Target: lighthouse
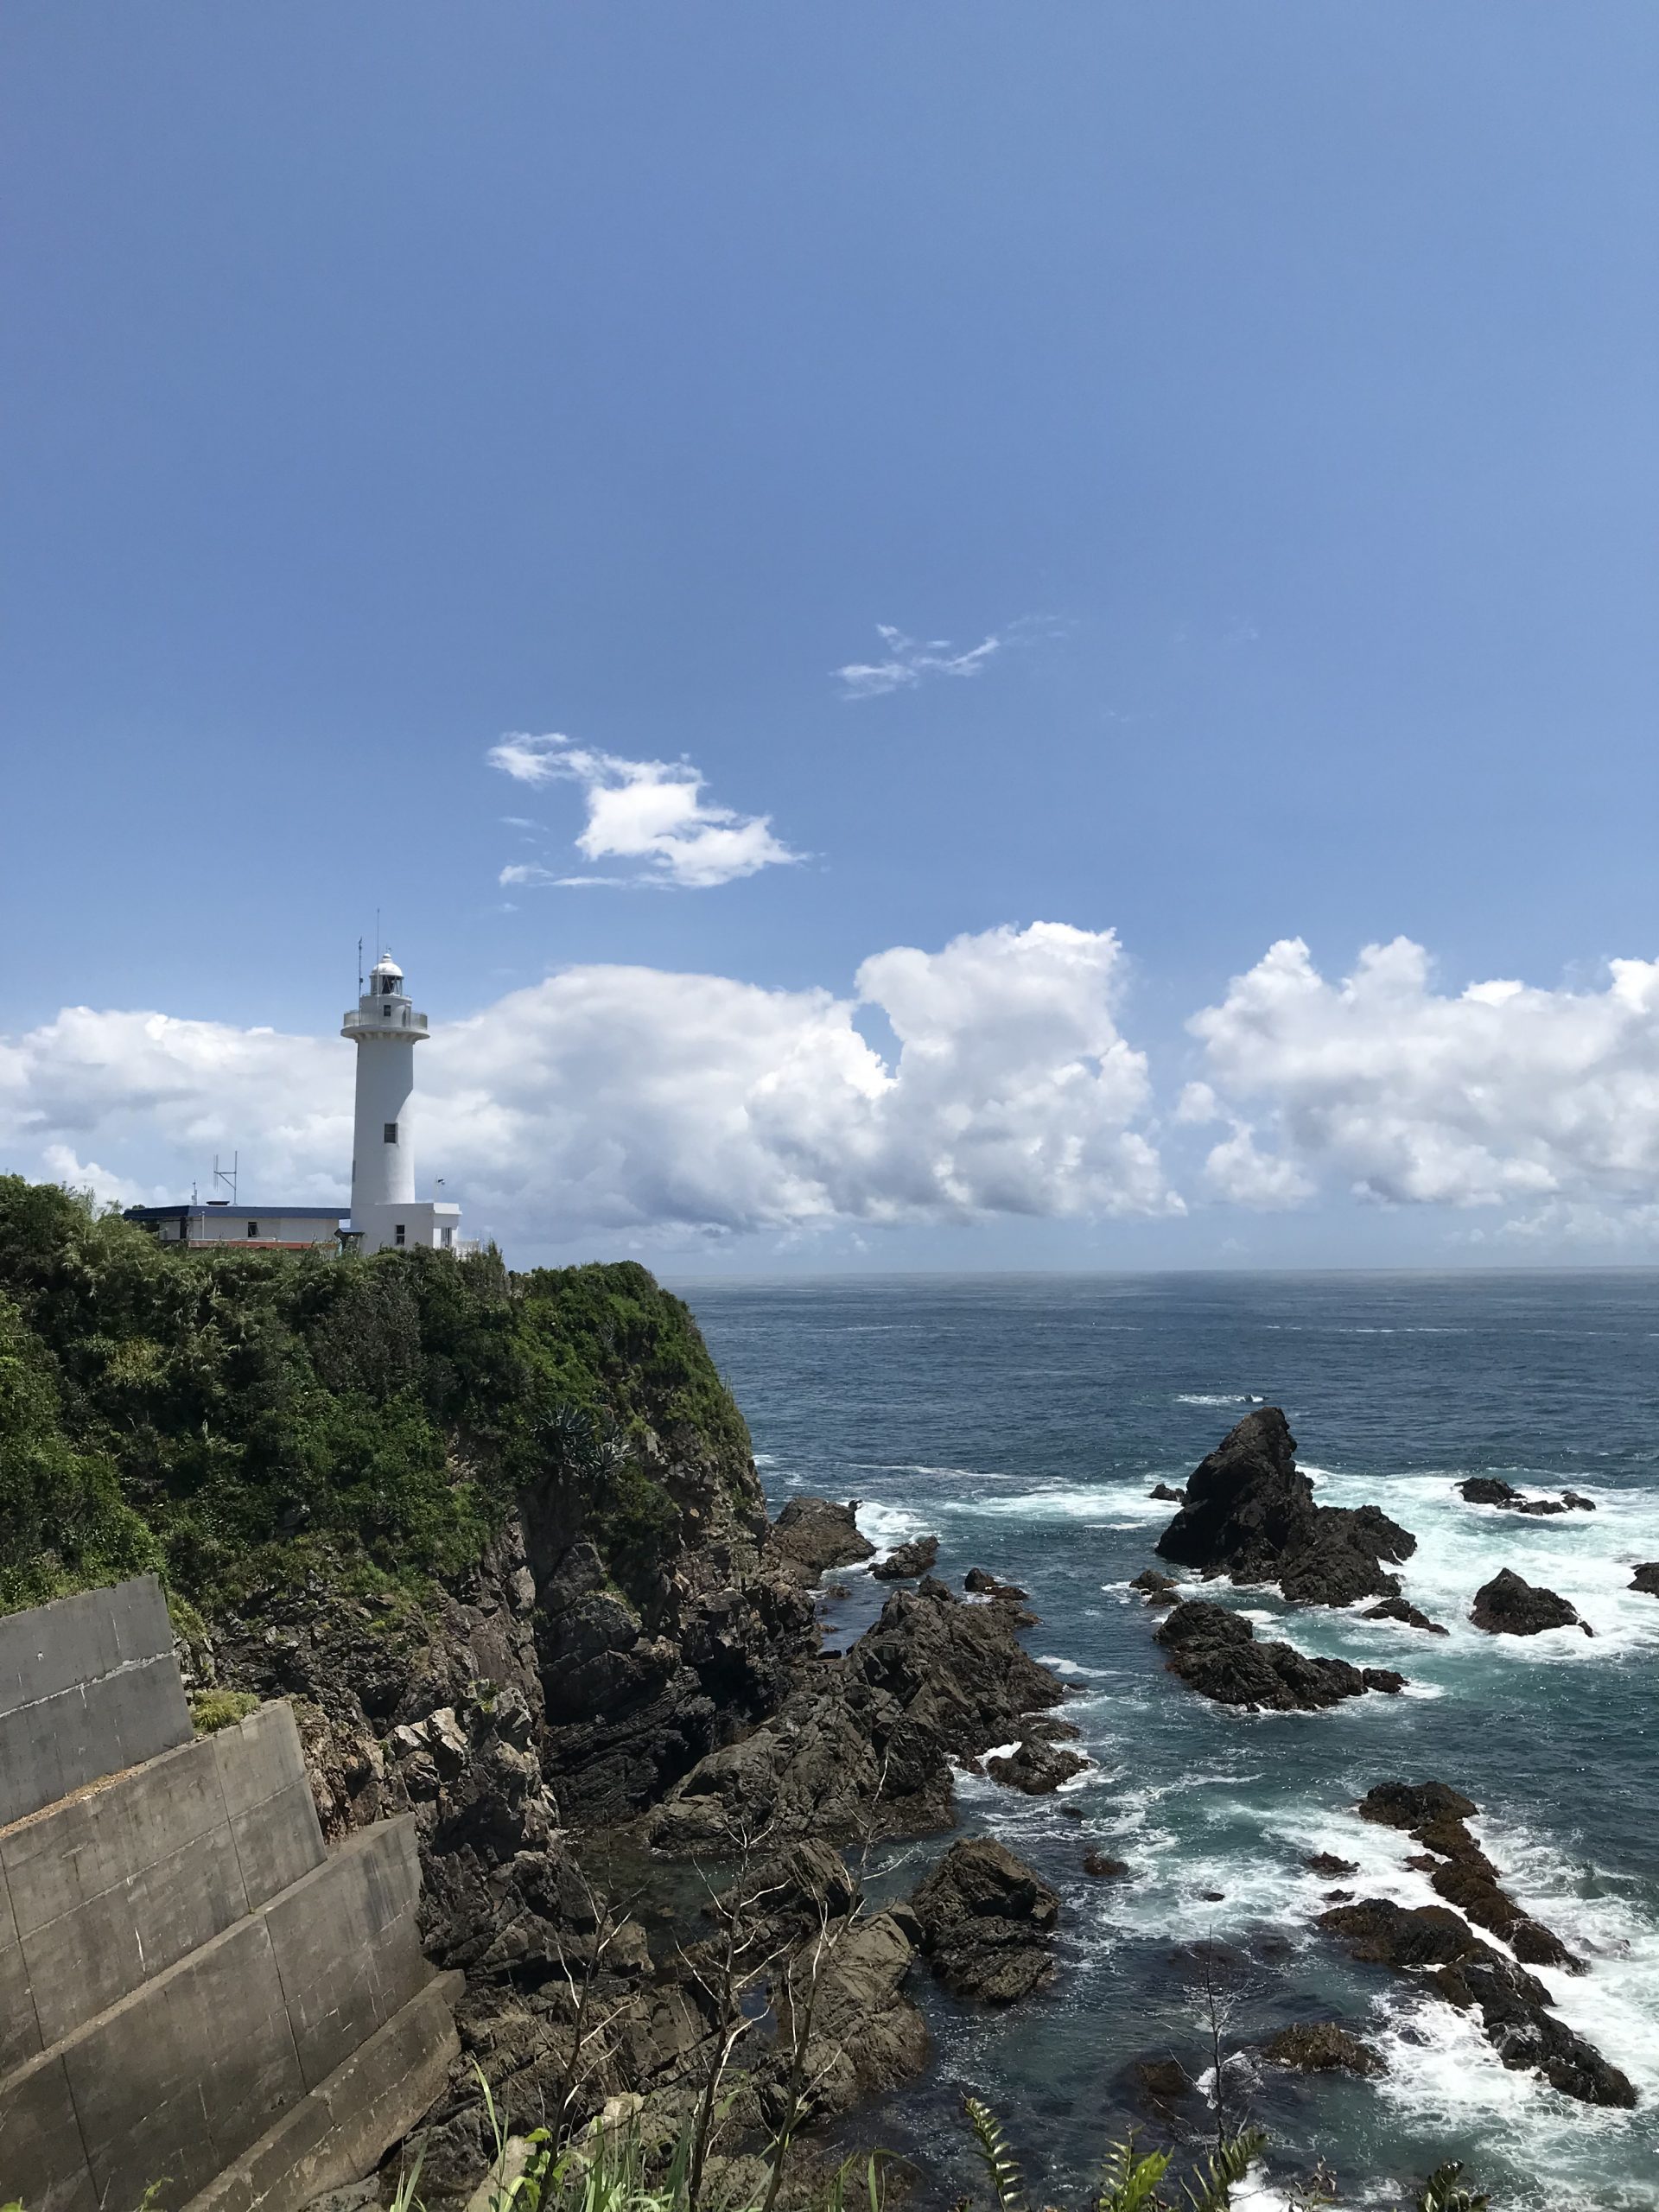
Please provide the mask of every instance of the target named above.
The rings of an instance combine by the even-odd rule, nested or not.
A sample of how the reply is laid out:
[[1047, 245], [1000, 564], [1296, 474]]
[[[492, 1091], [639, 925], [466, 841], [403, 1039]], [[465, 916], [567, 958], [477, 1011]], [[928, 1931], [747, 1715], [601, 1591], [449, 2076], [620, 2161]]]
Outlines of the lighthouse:
[[367, 990], [344, 1018], [341, 1033], [355, 1044], [357, 1053], [350, 1225], [365, 1251], [422, 1246], [448, 1250], [459, 1249], [460, 1206], [454, 1204], [416, 1199], [414, 1147], [414, 1049], [430, 1034], [428, 1016], [413, 1008], [402, 969], [385, 953], [371, 969]]

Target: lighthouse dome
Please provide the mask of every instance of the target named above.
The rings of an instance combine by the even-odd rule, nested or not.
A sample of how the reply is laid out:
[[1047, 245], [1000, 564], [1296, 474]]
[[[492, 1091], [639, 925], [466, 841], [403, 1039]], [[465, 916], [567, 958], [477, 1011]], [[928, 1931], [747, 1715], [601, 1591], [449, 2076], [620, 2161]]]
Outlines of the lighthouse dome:
[[383, 955], [377, 962], [371, 972], [375, 976], [388, 976], [402, 981], [404, 971], [389, 953]]

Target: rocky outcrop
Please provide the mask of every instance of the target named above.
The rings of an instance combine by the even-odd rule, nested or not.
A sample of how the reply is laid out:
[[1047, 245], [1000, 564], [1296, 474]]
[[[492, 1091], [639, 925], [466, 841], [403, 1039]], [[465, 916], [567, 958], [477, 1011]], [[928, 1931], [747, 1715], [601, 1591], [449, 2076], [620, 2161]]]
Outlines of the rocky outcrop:
[[1633, 1591], [1659, 1597], [1659, 1562], [1639, 1564], [1635, 1567], [1630, 1586]]
[[925, 1834], [951, 1825], [955, 1815], [950, 1760], [974, 1760], [993, 1745], [1025, 1735], [1024, 1718], [1063, 1702], [1065, 1686], [1022, 1650], [1007, 1606], [963, 1604], [943, 1583], [928, 1577], [915, 1592], [899, 1591], [888, 1599], [879, 1620], [843, 1655], [821, 1661], [779, 1710], [743, 1739], [702, 1759], [649, 1815], [645, 1829], [652, 1848], [679, 1856], [721, 1850], [739, 1830], [849, 1840], [867, 1834]]
[[1281, 1641], [1257, 1641], [1252, 1624], [1223, 1606], [1192, 1599], [1177, 1606], [1156, 1633], [1156, 1640], [1168, 1653], [1167, 1667], [1189, 1686], [1217, 1702], [1253, 1710], [1318, 1711], [1370, 1690], [1395, 1693], [1404, 1687], [1404, 1678], [1390, 1670], [1356, 1668], [1342, 1660], [1308, 1657]]
[[1481, 1587], [1475, 1595], [1471, 1617], [1475, 1625], [1490, 1634], [1530, 1636], [1563, 1627], [1580, 1626], [1586, 1635], [1593, 1633], [1569, 1603], [1548, 1588], [1530, 1585], [1507, 1567]]
[[1186, 1492], [1182, 1489], [1173, 1487], [1160, 1480], [1147, 1494], [1153, 1501], [1174, 1503], [1182, 1506], [1185, 1503]]
[[1051, 1795], [1060, 1784], [1088, 1769], [1089, 1758], [1068, 1747], [1068, 1740], [1076, 1738], [1079, 1732], [1069, 1724], [1051, 1719], [1027, 1723], [1025, 1738], [1013, 1753], [985, 1759], [983, 1770], [995, 1781], [1030, 1796]]
[[936, 1562], [939, 1548], [939, 1537], [930, 1535], [915, 1539], [894, 1548], [885, 1558], [877, 1560], [869, 1571], [880, 1581], [917, 1580], [931, 1573]]
[[1289, 2069], [1318, 2073], [1344, 2071], [1363, 2076], [1374, 2076], [1388, 2070], [1380, 2053], [1336, 2022], [1295, 2024], [1279, 2031], [1262, 2046], [1262, 2056], [1269, 2063]]
[[1303, 1864], [1307, 1871], [1328, 1879], [1353, 1874], [1358, 1872], [1358, 1864], [1328, 1852], [1321, 1852], [1305, 1858]]
[[1048, 1981], [1054, 1970], [1052, 1942], [1059, 1915], [1058, 1897], [1021, 1861], [1000, 1842], [984, 1837], [955, 1843], [911, 1898], [924, 1955], [944, 1986], [963, 1999], [1000, 2006], [1016, 2002]]
[[1529, 1497], [1502, 1478], [1476, 1477], [1465, 1479], [1456, 1485], [1465, 1502], [1497, 1508], [1531, 1517], [1550, 1516], [1571, 1510], [1596, 1510], [1594, 1501], [1572, 1490], [1564, 1491], [1560, 1499]]
[[1129, 1587], [1141, 1593], [1147, 1606], [1156, 1610], [1174, 1605], [1180, 1586], [1177, 1580], [1154, 1569], [1147, 1568], [1130, 1580]]
[[1120, 1880], [1128, 1878], [1132, 1872], [1129, 1862], [1097, 1849], [1092, 1849], [1085, 1853], [1082, 1862], [1083, 1871], [1095, 1879]]
[[1477, 1924], [1502, 1937], [1523, 1963], [1561, 1967], [1581, 1974], [1585, 1967], [1554, 1932], [1529, 1916], [1500, 1886], [1497, 1870], [1475, 1841], [1465, 1823], [1479, 1812], [1475, 1802], [1439, 1781], [1416, 1784], [1392, 1782], [1376, 1785], [1357, 1808], [1363, 1819], [1406, 1832], [1423, 1850], [1414, 1862], [1427, 1872], [1435, 1892]]
[[1433, 1634], [1443, 1636], [1450, 1633], [1444, 1625], [1436, 1622], [1402, 1596], [1384, 1599], [1362, 1611], [1360, 1618], [1371, 1621], [1390, 1620]]
[[791, 1573], [808, 1582], [830, 1568], [859, 1563], [874, 1556], [877, 1547], [857, 1529], [855, 1503], [841, 1504], [814, 1497], [797, 1497], [786, 1502], [772, 1527], [768, 1541], [769, 1553]]
[[1627, 2077], [1550, 2010], [1548, 1993], [1535, 1976], [1475, 1936], [1461, 1915], [1442, 1905], [1408, 1909], [1390, 1900], [1368, 1899], [1332, 1908], [1321, 1915], [1318, 1924], [1341, 1940], [1355, 1957], [1425, 1983], [1460, 2010], [1478, 2010], [1485, 2035], [1507, 2068], [1537, 2071], [1560, 2092], [1592, 2104], [1630, 2108], [1637, 2102], [1636, 2091]]
[[1401, 1586], [1382, 1564], [1406, 1560], [1415, 1548], [1415, 1537], [1374, 1507], [1341, 1509], [1316, 1506], [1310, 1481], [1294, 1465], [1295, 1441], [1279, 1408], [1264, 1407], [1245, 1416], [1186, 1482], [1185, 1504], [1158, 1541], [1160, 1557], [1240, 1583], [1276, 1582], [1291, 1602], [1344, 1606], [1362, 1598], [1398, 1597]]

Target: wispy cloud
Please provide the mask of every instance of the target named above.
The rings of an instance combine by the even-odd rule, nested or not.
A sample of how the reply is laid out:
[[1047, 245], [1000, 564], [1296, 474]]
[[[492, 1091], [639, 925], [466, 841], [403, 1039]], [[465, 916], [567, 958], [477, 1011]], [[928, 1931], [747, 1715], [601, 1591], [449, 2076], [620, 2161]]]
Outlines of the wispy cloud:
[[1020, 616], [985, 637], [978, 645], [958, 651], [950, 639], [915, 639], [890, 624], [875, 626], [881, 643], [881, 658], [849, 664], [833, 671], [846, 699], [860, 700], [912, 688], [935, 677], [968, 678], [981, 676], [996, 656], [1065, 635], [1073, 627], [1069, 620], [1048, 613]]
[[981, 674], [991, 658], [1002, 648], [1003, 639], [994, 633], [972, 649], [957, 652], [949, 639], [915, 640], [893, 626], [876, 625], [884, 657], [876, 662], [848, 664], [834, 671], [846, 698], [862, 699], [919, 685], [925, 679], [935, 677], [971, 677]]
[[533, 786], [558, 782], [575, 782], [584, 794], [588, 822], [575, 842], [586, 861], [626, 861], [636, 872], [619, 876], [564, 875], [539, 865], [514, 864], [503, 869], [499, 880], [506, 884], [575, 887], [709, 888], [753, 874], [769, 866], [792, 864], [803, 858], [773, 835], [769, 816], [746, 816], [704, 799], [704, 778], [689, 761], [632, 760], [575, 744], [563, 734], [512, 733], [489, 749], [490, 763], [516, 781]]

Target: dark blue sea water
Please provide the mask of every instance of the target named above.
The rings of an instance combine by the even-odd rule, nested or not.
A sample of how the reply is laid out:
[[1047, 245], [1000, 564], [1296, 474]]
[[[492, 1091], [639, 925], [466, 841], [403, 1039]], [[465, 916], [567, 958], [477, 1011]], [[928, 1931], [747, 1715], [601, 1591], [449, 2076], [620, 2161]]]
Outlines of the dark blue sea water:
[[[1659, 2206], [1659, 1769], [1653, 1731], [1659, 1601], [1628, 1590], [1633, 1563], [1659, 1559], [1659, 1276], [1594, 1274], [892, 1278], [687, 1286], [687, 1294], [747, 1415], [774, 1505], [798, 1490], [862, 1500], [861, 1523], [879, 1541], [936, 1530], [950, 1580], [980, 1564], [1026, 1586], [1043, 1621], [1027, 1642], [1079, 1692], [1069, 1710], [1094, 1764], [1058, 1798], [1027, 1800], [969, 1777], [959, 1791], [965, 1826], [1000, 1834], [1059, 1888], [1066, 1910], [1062, 1968], [1049, 1993], [1003, 2018], [971, 2016], [928, 1993], [938, 2060], [928, 2081], [875, 2116], [879, 2133], [923, 2145], [949, 2178], [962, 2159], [953, 2098], [962, 2084], [988, 2095], [1023, 2146], [1038, 2202], [1075, 2198], [1106, 2137], [1138, 2116], [1128, 2070], [1138, 2056], [1173, 2052], [1203, 2070], [1189, 1946], [1213, 1946], [1223, 1958], [1230, 2042], [1243, 2051], [1290, 2019], [1341, 2016], [1387, 2056], [1383, 2079], [1284, 2077], [1237, 2061], [1228, 2080], [1273, 2131], [1272, 2173], [1239, 2202], [1281, 2207], [1287, 2179], [1323, 2154], [1340, 2176], [1342, 2206], [1381, 2205], [1442, 2157], [1467, 2159], [1506, 2212]], [[1419, 1536], [1405, 1592], [1452, 1630], [1446, 1638], [1211, 1586], [1306, 1649], [1400, 1668], [1412, 1686], [1316, 1716], [1242, 1716], [1208, 1705], [1162, 1670], [1149, 1617], [1127, 1589], [1169, 1514], [1146, 1496], [1159, 1478], [1177, 1483], [1243, 1413], [1249, 1392], [1282, 1404], [1325, 1503], [1376, 1502]], [[1361, 1862], [1357, 1892], [1432, 1902], [1406, 1839], [1353, 1816], [1363, 1790], [1389, 1777], [1443, 1777], [1479, 1802], [1478, 1835], [1522, 1902], [1591, 1962], [1584, 1979], [1544, 1973], [1563, 2014], [1637, 2082], [1643, 2102], [1634, 2114], [1592, 2111], [1500, 2064], [1475, 2027], [1447, 2006], [1344, 1959], [1313, 1924], [1327, 1884], [1300, 1866], [1319, 1848]], [[1503, 1564], [1567, 1595], [1597, 1631], [1494, 1640], [1467, 1624], [1471, 1592]], [[1472, 1471], [1591, 1494], [1599, 1510], [1532, 1521], [1463, 1504], [1452, 1484]], [[861, 1573], [830, 1623], [842, 1635], [872, 1618], [883, 1592]], [[1090, 1845], [1132, 1860], [1132, 1883], [1096, 1884], [1079, 1872]]]

